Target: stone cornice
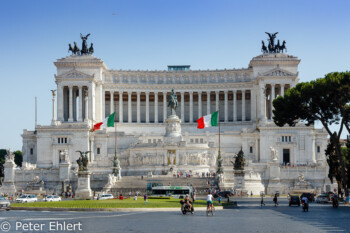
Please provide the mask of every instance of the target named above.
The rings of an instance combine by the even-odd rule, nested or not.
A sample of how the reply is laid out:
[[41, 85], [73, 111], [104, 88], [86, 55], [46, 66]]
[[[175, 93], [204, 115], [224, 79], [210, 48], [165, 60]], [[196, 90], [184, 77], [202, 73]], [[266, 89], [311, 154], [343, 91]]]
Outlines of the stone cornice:
[[276, 64], [283, 65], [293, 65], [297, 66], [300, 62], [301, 60], [294, 56], [282, 53], [278, 53], [274, 54], [263, 54], [255, 57], [250, 61], [249, 66], [250, 68], [254, 66], [271, 66], [271, 65], [275, 66]]
[[108, 70], [107, 66], [104, 63], [102, 59], [95, 57], [91, 55], [81, 55], [83, 56], [77, 55], [72, 55], [64, 58], [58, 59], [57, 60], [54, 64], [57, 68], [64, 67], [77, 67], [96, 68], [103, 68], [104, 70]]
[[184, 84], [207, 83], [229, 83], [250, 82], [253, 78], [253, 74], [252, 69], [243, 69], [241, 70], [228, 70], [206, 71], [107, 71], [103, 73], [104, 77], [104, 81], [107, 83], [119, 83], [142, 84]]
[[169, 91], [173, 88], [177, 92], [185, 91], [187, 92], [192, 91], [196, 91], [196, 90], [204, 92], [209, 91], [223, 91], [228, 90], [226, 91], [239, 90], [251, 90], [255, 88], [253, 82], [247, 82], [245, 83], [238, 83], [206, 84], [197, 85], [193, 84], [192, 85], [186, 84], [174, 84], [170, 85], [168, 84], [164, 85], [158, 84], [147, 84], [149, 85], [141, 84], [104, 84], [103, 88], [106, 90], [110, 89], [116, 91], [122, 90], [123, 91], [143, 92], [147, 91], [152, 92], [156, 91], [161, 92], [165, 90], [169, 90]]

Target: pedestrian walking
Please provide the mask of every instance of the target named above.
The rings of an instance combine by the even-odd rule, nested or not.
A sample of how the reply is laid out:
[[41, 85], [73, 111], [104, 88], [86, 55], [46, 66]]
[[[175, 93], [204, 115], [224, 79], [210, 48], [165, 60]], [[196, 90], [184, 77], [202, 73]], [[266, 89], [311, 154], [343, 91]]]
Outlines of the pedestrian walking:
[[261, 195], [261, 206], [263, 206], [264, 205], [265, 207], [264, 198], [264, 194], [262, 191], [260, 195]]
[[273, 201], [275, 205], [276, 208], [278, 204], [277, 194], [276, 193], [273, 199]]

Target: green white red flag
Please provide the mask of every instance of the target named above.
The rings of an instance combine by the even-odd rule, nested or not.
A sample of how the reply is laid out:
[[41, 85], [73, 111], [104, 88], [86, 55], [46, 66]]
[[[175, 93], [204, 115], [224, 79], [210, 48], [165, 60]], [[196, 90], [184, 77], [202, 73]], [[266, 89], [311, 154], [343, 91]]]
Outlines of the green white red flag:
[[98, 122], [100, 123], [95, 124], [91, 130], [92, 131], [101, 130], [108, 127], [114, 127], [114, 124], [115, 112], [113, 113], [106, 118], [105, 119], [103, 122]]
[[197, 120], [198, 125], [197, 128], [200, 129], [201, 129], [214, 126], [218, 126], [218, 111], [214, 112], [214, 113], [204, 116]]

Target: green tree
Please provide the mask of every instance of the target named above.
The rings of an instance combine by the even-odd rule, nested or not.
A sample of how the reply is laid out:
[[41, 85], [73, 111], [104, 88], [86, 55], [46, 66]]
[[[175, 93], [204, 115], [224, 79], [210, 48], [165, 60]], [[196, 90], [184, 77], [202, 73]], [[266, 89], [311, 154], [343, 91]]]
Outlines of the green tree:
[[5, 157], [7, 153], [7, 150], [3, 149], [0, 149], [0, 161], [3, 165], [5, 162]]
[[14, 161], [17, 166], [22, 167], [23, 157], [22, 152], [18, 150], [14, 152], [15, 156]]
[[[290, 126], [295, 126], [297, 122], [301, 121], [308, 126], [314, 124], [316, 120], [321, 123], [328, 133], [331, 139], [333, 145], [331, 145], [329, 151], [334, 150], [334, 155], [330, 156], [327, 160], [330, 166], [339, 166], [340, 175], [338, 184], [345, 189], [346, 194], [348, 194], [348, 184], [347, 167], [341, 154], [340, 143], [340, 136], [345, 126], [349, 133], [350, 117], [350, 112], [348, 103], [350, 102], [350, 72], [336, 72], [328, 74], [323, 78], [308, 82], [300, 83], [286, 92], [286, 94], [275, 99], [273, 103], [274, 109], [274, 120], [275, 124], [282, 127], [286, 124]], [[330, 127], [333, 124], [338, 124], [340, 129], [336, 132], [331, 132]], [[337, 178], [335, 173], [331, 173], [330, 175]]]

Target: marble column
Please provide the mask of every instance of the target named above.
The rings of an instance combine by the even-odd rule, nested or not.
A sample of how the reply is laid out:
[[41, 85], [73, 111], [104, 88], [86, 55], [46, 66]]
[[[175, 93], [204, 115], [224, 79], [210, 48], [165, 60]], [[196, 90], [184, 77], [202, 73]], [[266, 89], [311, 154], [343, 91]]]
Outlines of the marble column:
[[69, 115], [68, 122], [73, 122], [73, 87], [71, 86], [69, 86]]
[[198, 91], [198, 119], [202, 117], [202, 91]]
[[146, 123], [149, 123], [149, 92], [148, 91], [144, 93], [146, 93]]
[[139, 91], [137, 91], [137, 123], [140, 123], [141, 122], [140, 113], [140, 96], [141, 92]]
[[193, 92], [191, 91], [189, 92], [190, 96], [190, 117], [189, 122], [192, 123], [193, 123]]
[[132, 93], [130, 90], [128, 93], [128, 123], [132, 123], [132, 101], [131, 96], [132, 98]]
[[[105, 106], [106, 102], [105, 104], [106, 98], [106, 91], [103, 90], [103, 88], [101, 88], [102, 90], [102, 95], [101, 93], [102, 97], [102, 119], [106, 118], [106, 111]], [[80, 99], [80, 96], [79, 97]]]
[[285, 85], [283, 84], [279, 85], [281, 86], [281, 93], [280, 91], [281, 96], [284, 96], [285, 89]]
[[237, 121], [237, 90], [233, 90], [233, 120], [234, 122]]
[[85, 98], [84, 96], [85, 102], [85, 114], [84, 121], [87, 122], [89, 121], [89, 100], [88, 91], [86, 91], [84, 92]]
[[217, 91], [215, 92], [216, 96], [216, 111], [220, 110], [219, 109], [219, 91]]
[[64, 110], [63, 101], [64, 103], [63, 86], [60, 84], [58, 84], [57, 87], [57, 115], [58, 121], [64, 121]]
[[119, 122], [122, 123], [123, 121], [123, 92], [121, 91], [119, 91]]
[[242, 90], [242, 121], [246, 121], [246, 114], [245, 101], [246, 103], [245, 98], [245, 90]]
[[210, 91], [207, 91], [207, 115], [211, 114], [211, 113], [210, 110], [211, 112], [210, 107]]
[[110, 91], [110, 113], [111, 115], [114, 111], [114, 91]]
[[52, 118], [51, 125], [56, 125], [56, 114], [55, 110], [56, 112], [55, 99], [55, 95], [56, 95], [53, 91], [52, 95], [53, 93], [52, 104]]
[[261, 84], [263, 85], [260, 85], [260, 120], [266, 120], [266, 97], [265, 90], [266, 92], [265, 85], [266, 84]]
[[158, 123], [158, 92], [154, 92], [154, 123]]
[[185, 117], [184, 108], [184, 92], [181, 92], [181, 122], [184, 123], [185, 123], [185, 120], [184, 115]]
[[270, 119], [274, 118], [273, 117], [273, 101], [275, 98], [275, 85], [273, 84], [271, 84], [271, 94], [270, 98], [271, 96], [270, 101]]
[[224, 92], [224, 111], [225, 109], [224, 116], [224, 121], [227, 122], [228, 122], [228, 92], [226, 89]]
[[163, 120], [164, 124], [167, 117], [167, 107], [166, 102], [167, 92], [163, 92]]
[[250, 103], [251, 107], [250, 120], [252, 121], [256, 121], [256, 108], [257, 110], [256, 101], [256, 97], [255, 90], [253, 87], [250, 91]]

